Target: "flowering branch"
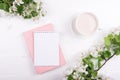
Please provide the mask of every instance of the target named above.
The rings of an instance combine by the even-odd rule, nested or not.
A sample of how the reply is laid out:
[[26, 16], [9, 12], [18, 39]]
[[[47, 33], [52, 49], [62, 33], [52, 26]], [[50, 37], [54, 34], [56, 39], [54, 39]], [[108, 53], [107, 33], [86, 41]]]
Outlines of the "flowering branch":
[[[90, 51], [86, 52], [89, 54], [87, 56], [83, 57], [81, 61], [81, 65], [78, 66], [74, 68], [72, 72], [68, 74], [67, 75], [66, 79], [69, 80], [105, 80], [104, 78], [99, 76], [98, 73], [98, 72], [110, 59], [116, 55], [120, 55], [120, 32], [116, 33], [112, 33], [108, 35], [104, 38], [104, 44], [102, 46], [98, 46], [97, 49], [92, 50], [94, 51]], [[80, 63], [79, 61], [78, 64]]]
[[36, 2], [33, 0], [0, 0], [0, 9], [5, 11], [11, 14], [22, 16], [23, 18], [28, 19], [36, 17], [43, 17], [45, 14], [42, 6], [42, 2], [40, 0], [40, 3]]

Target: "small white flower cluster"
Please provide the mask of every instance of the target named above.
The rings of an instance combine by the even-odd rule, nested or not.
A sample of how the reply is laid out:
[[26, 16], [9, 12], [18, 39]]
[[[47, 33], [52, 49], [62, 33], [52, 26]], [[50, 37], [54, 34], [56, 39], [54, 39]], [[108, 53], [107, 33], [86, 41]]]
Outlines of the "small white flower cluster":
[[[7, 11], [3, 9], [1, 10], [5, 11], [5, 12], [10, 14], [14, 16], [14, 15], [21, 16], [25, 19], [31, 19], [32, 18], [34, 20], [38, 19], [45, 16], [46, 12], [43, 7], [42, 1], [41, 0], [39, 1], [33, 1], [35, 0], [31, 1], [32, 0], [28, 1], [30, 0], [27, 1], [23, 0], [25, 1], [21, 0], [14, 0], [10, 3], [8, 4], [11, 6], [9, 6]], [[2, 15], [0, 12], [1, 16], [0, 14], [1, 17]]]
[[21, 0], [14, 0], [13, 4], [9, 9], [10, 13], [18, 11], [17, 10], [17, 9], [16, 5], [20, 6], [20, 5], [25, 3]]
[[20, 6], [22, 4], [23, 4], [25, 3], [21, 0], [16, 0], [12, 3], [15, 5], [16, 4]]

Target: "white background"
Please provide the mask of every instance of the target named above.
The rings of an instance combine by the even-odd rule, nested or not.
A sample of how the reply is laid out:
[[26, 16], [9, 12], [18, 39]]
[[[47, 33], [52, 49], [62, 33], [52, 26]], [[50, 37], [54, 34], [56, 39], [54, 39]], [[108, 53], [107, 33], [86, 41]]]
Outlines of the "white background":
[[[67, 66], [39, 75], [35, 74], [34, 70], [33, 65], [30, 58], [22, 33], [33, 28], [40, 26], [47, 23], [53, 23], [55, 27], [56, 32], [60, 32], [60, 44], [64, 54], [66, 61], [69, 62], [76, 57], [73, 56], [78, 55], [80, 55], [80, 52], [83, 51], [88, 50], [91, 46], [96, 44], [102, 41], [102, 37], [112, 28], [118, 27], [120, 24], [120, 1], [118, 0], [43, 0], [47, 13], [46, 17], [40, 20], [35, 21], [29, 20], [25, 20], [18, 17], [4, 16], [0, 16], [0, 80], [62, 80], [64, 71], [66, 67]], [[89, 37], [84, 38], [76, 35], [72, 31], [71, 29], [72, 21], [78, 14], [84, 13], [85, 12], [90, 12], [96, 15], [100, 24], [97, 26], [103, 30], [100, 31], [97, 30], [94, 34]], [[102, 68], [101, 73], [106, 74], [104, 75], [109, 76], [114, 80], [119, 80], [120, 78], [120, 57], [115, 57]]]

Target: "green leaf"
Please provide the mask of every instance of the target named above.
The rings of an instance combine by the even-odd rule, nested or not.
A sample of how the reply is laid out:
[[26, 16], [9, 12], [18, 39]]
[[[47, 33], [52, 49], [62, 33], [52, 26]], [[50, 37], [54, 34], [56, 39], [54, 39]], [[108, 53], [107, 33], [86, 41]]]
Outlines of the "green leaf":
[[94, 69], [94, 65], [93, 62], [89, 62], [88, 65], [92, 70]]
[[115, 35], [111, 34], [108, 35], [108, 36], [104, 38], [104, 42], [107, 49], [109, 50], [110, 48]]
[[102, 67], [101, 66], [101, 62], [102, 61], [98, 60], [98, 68]]
[[86, 69], [87, 72], [88, 70], [88, 72], [92, 69], [88, 66]]
[[73, 75], [71, 74], [67, 76], [67, 80], [74, 80]]
[[33, 0], [24, 0], [22, 1], [26, 4], [33, 2]]
[[104, 54], [103, 54], [106, 59], [110, 57], [111, 56], [111, 52], [107, 51], [105, 51]]
[[100, 68], [101, 67], [101, 63], [103, 60], [100, 56], [96, 59], [98, 59], [98, 68]]
[[91, 74], [87, 74], [87, 76], [89, 79], [93, 76]]
[[116, 55], [120, 55], [120, 49], [115, 49], [115, 53]]
[[95, 58], [91, 55], [92, 54], [88, 55], [89, 60], [90, 59]]
[[106, 59], [110, 57], [111, 56], [111, 52], [107, 50], [105, 51], [100, 51], [99, 54], [100, 55], [102, 59]]
[[23, 17], [26, 19], [29, 19], [33, 17], [31, 15], [27, 15]]
[[118, 34], [115, 38], [116, 42], [120, 43], [118, 42], [120, 42], [120, 36]]
[[94, 77], [92, 78], [96, 78], [98, 73], [96, 72], [98, 71], [94, 71], [90, 74]]
[[6, 3], [0, 3], [0, 9], [5, 10], [3, 11], [9, 12], [9, 8], [10, 6]]
[[98, 64], [98, 68], [102, 67], [101, 66], [101, 63], [104, 59], [100, 56], [98, 56], [97, 59], [98, 59], [98, 63], [96, 64]]
[[110, 48], [111, 42], [110, 38], [109, 37], [105, 37], [104, 40], [105, 44], [107, 48]]
[[104, 53], [104, 51], [99, 51], [98, 53], [99, 55], [103, 55]]
[[89, 61], [85, 58], [83, 59], [82, 60], [82, 61], [85, 66], [88, 62]]
[[24, 5], [19, 5], [21, 6], [17, 5], [16, 4], [18, 14], [22, 15], [22, 14], [24, 10]]
[[103, 60], [105, 59], [104, 52], [105, 51], [99, 51], [98, 53]]
[[81, 76], [85, 78], [86, 78], [86, 74], [84, 72], [79, 74], [81, 75]]
[[31, 13], [33, 17], [39, 16], [38, 15], [38, 13], [36, 11], [32, 11]]

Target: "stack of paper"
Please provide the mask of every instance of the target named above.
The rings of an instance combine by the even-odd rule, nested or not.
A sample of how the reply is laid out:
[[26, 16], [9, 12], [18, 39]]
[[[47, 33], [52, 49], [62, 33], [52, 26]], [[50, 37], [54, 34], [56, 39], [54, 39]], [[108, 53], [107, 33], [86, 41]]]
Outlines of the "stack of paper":
[[35, 69], [36, 73], [41, 73], [46, 72], [50, 70], [52, 70], [65, 64], [65, 60], [63, 54], [59, 45], [59, 37], [58, 33], [55, 33], [53, 27], [53, 25], [52, 24], [48, 24], [46, 25], [45, 25], [41, 27], [39, 27], [35, 29], [33, 29], [24, 33], [24, 37], [27, 44], [30, 55], [34, 64]]

